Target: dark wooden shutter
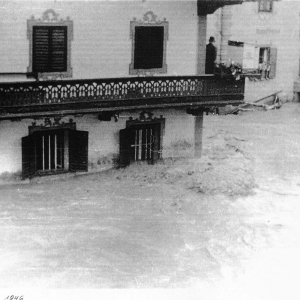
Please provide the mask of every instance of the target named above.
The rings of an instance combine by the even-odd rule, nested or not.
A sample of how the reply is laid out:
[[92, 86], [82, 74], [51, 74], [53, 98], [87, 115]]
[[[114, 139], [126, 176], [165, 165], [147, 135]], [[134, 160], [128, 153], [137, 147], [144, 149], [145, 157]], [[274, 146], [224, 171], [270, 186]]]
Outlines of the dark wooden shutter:
[[32, 68], [33, 72], [62, 72], [67, 71], [67, 26], [33, 26], [33, 59], [32, 57], [33, 64]]
[[120, 144], [119, 163], [119, 167], [125, 167], [130, 164], [131, 157], [130, 148], [131, 141], [131, 137], [134, 131], [131, 129], [128, 128], [120, 130]]
[[152, 159], [152, 163], [154, 163], [159, 159], [161, 158], [161, 124], [155, 124], [153, 127], [153, 138], [152, 136], [153, 141], [153, 145], [152, 150], [153, 150]]
[[276, 74], [277, 57], [277, 48], [270, 48], [270, 70], [269, 77], [271, 78], [275, 78]]
[[22, 149], [22, 179], [31, 178], [34, 174], [36, 171], [36, 165], [35, 144], [35, 135], [33, 134], [22, 138], [22, 143], [21, 141]]
[[60, 26], [58, 27], [52, 27], [51, 42], [51, 68], [52, 72], [62, 72], [67, 71], [67, 27], [65, 26]]
[[86, 131], [69, 130], [69, 170], [72, 171], [88, 171], [88, 132]]
[[134, 69], [146, 69], [163, 68], [163, 58], [164, 36], [164, 26], [139, 26], [135, 28], [135, 38], [134, 61]]
[[50, 69], [50, 27], [44, 26], [33, 26], [33, 51], [32, 56], [33, 54], [32, 60], [33, 64], [32, 69], [33, 72], [48, 72]]

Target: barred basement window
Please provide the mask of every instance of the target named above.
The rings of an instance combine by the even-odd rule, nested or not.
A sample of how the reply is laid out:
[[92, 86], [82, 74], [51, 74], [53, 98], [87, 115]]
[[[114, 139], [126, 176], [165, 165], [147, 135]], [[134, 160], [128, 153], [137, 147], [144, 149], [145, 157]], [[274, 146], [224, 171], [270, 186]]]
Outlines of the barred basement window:
[[137, 74], [160, 73], [167, 73], [166, 54], [166, 43], [168, 36], [168, 21], [158, 21], [156, 15], [152, 12], [147, 12], [144, 16], [142, 21], [131, 21], [132, 56], [132, 60], [130, 65], [129, 72], [131, 75]]
[[65, 141], [64, 132], [60, 130], [59, 131], [55, 130], [56, 131], [41, 132], [37, 135], [35, 140], [36, 146], [36, 152], [37, 170], [45, 172], [49, 171], [64, 170], [65, 164], [65, 159], [64, 155], [65, 149]]
[[29, 20], [27, 22], [28, 31], [27, 36], [29, 40], [29, 63], [28, 72], [32, 72], [37, 73], [39, 78], [45, 78], [52, 77], [50, 78], [65, 77], [72, 77], [71, 58], [71, 41], [73, 38], [73, 22], [68, 19], [66, 20], [58, 19], [58, 14], [56, 14], [54, 10], [50, 9], [43, 13], [42, 19], [36, 19], [33, 17]]
[[155, 163], [158, 159], [162, 158], [162, 133], [164, 129], [164, 125], [165, 119], [155, 119], [149, 122], [129, 121], [127, 123], [127, 128], [120, 131], [120, 166], [124, 167], [128, 165], [132, 162], [141, 161], [147, 161], [150, 163]]
[[88, 171], [88, 132], [67, 128], [62, 129], [37, 130], [27, 136], [22, 138], [22, 179], [29, 178], [39, 175], [48, 175], [71, 171]]
[[258, 2], [259, 8], [259, 12], [272, 12], [273, 8], [273, 0], [259, 0], [259, 4]]

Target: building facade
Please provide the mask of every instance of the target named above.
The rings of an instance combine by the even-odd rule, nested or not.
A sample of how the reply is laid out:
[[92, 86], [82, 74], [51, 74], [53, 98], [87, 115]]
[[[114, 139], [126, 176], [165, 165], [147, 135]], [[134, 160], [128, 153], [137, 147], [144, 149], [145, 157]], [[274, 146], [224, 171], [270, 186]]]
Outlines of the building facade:
[[261, 0], [257, 2], [248, 2], [241, 5], [229, 6], [219, 9], [212, 15], [208, 15], [208, 35], [215, 35], [219, 50], [219, 60], [225, 63], [229, 60], [240, 63], [244, 62], [243, 68], [258, 69], [262, 76], [255, 79], [247, 78], [245, 85], [245, 101], [249, 102], [253, 102], [268, 96], [274, 93], [281, 92], [280, 96], [286, 100], [291, 101], [294, 99], [294, 82], [298, 79], [299, 65], [299, 20], [300, 6], [298, 1], [272, 0]]
[[[236, 105], [244, 101], [244, 81], [226, 81], [204, 75], [206, 31], [206, 14], [224, 5], [223, 1], [214, 1], [213, 9], [206, 1], [136, 1], [2, 1], [0, 5], [1, 24], [0, 37], [1, 41], [0, 50], [0, 173], [22, 172], [23, 178], [73, 171], [98, 171], [117, 166], [125, 166], [134, 161], [144, 160], [153, 163], [159, 159], [177, 156], [197, 156], [201, 155], [203, 112], [213, 106]], [[224, 1], [230, 4], [235, 4], [243, 1]]]

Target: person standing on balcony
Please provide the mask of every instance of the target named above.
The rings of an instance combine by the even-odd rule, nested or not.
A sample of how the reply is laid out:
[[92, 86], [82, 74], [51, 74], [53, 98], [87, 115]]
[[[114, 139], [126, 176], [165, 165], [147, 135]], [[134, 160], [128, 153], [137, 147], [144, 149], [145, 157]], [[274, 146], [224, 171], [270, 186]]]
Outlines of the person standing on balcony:
[[217, 49], [214, 45], [215, 41], [214, 37], [211, 36], [209, 39], [209, 44], [206, 45], [206, 59], [205, 70], [205, 74], [214, 74], [215, 61], [217, 57]]

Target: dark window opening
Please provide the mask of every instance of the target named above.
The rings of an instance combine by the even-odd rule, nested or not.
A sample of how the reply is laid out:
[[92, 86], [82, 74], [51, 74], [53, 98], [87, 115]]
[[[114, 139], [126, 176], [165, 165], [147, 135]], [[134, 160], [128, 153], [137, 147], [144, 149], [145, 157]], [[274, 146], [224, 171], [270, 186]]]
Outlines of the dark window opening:
[[259, 0], [259, 12], [272, 12], [273, 8], [273, 0]]
[[259, 49], [259, 64], [265, 63], [269, 63], [270, 59], [270, 48], [268, 47], [264, 47]]
[[68, 42], [67, 35], [67, 26], [33, 26], [33, 42], [32, 63], [33, 61], [32, 70], [34, 72], [67, 72], [67, 43]]
[[259, 65], [258, 63], [260, 74], [261, 72], [261, 77], [267, 79], [275, 78], [276, 74], [277, 54], [277, 48], [267, 47], [261, 47], [259, 50]]
[[134, 69], [156, 69], [163, 68], [164, 43], [164, 26], [136, 26], [135, 29], [135, 35], [134, 58]]

